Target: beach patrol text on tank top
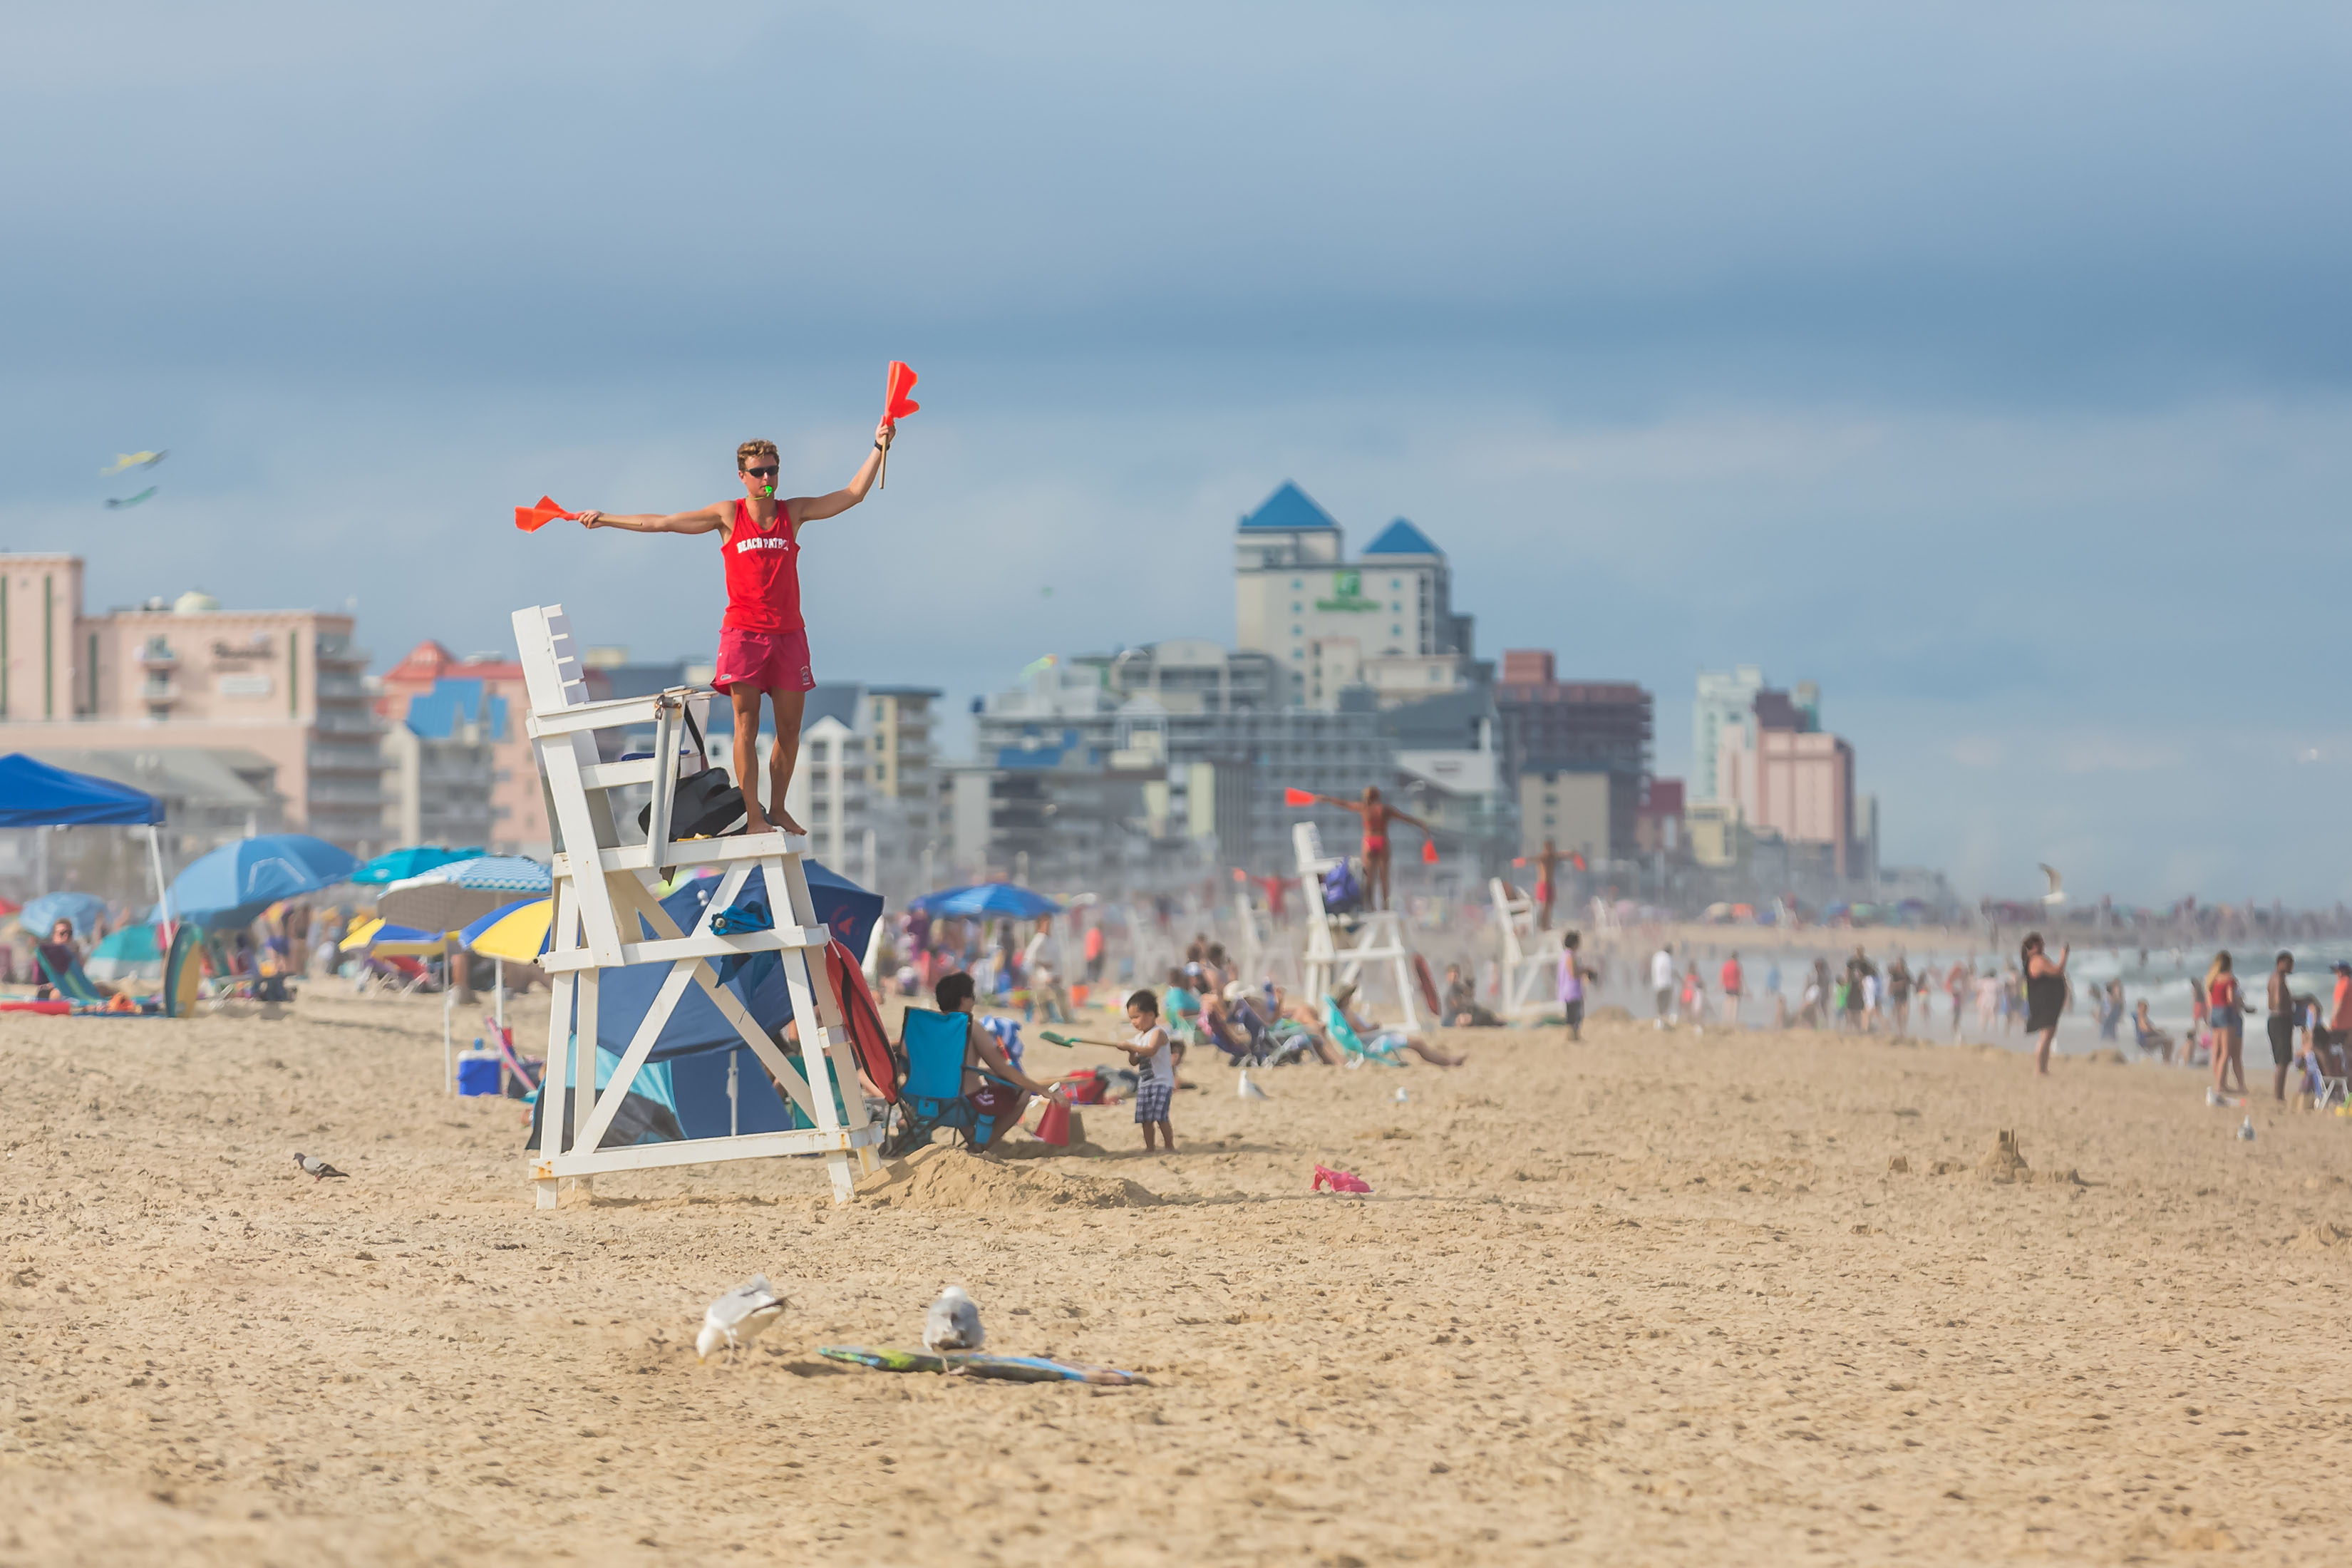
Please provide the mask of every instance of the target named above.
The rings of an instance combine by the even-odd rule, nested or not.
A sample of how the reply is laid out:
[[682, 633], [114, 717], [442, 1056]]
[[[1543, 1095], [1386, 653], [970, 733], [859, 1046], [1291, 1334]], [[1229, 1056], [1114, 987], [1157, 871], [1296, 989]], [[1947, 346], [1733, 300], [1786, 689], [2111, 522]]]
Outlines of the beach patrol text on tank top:
[[737, 500], [732, 524], [722, 543], [728, 603], [723, 624], [726, 628], [755, 633], [778, 634], [804, 631], [797, 570], [797, 546], [791, 522], [781, 500], [772, 527], [763, 531], [751, 514], [749, 500]]

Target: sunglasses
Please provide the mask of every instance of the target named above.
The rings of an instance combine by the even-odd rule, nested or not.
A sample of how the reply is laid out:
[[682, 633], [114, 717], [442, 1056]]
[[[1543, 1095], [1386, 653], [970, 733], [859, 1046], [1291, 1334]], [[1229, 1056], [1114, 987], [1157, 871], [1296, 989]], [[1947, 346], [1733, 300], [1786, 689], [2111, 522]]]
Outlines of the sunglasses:
[[778, 466], [752, 467], [746, 468], [742, 471], [752, 478], [773, 479], [780, 471]]

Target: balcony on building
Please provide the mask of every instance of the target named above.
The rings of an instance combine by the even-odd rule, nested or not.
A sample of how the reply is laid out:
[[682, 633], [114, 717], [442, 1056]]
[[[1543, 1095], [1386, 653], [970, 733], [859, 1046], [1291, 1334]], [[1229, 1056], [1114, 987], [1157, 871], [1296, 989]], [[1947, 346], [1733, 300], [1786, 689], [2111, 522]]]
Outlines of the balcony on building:
[[349, 637], [342, 635], [328, 635], [318, 637], [315, 647], [315, 659], [321, 673], [329, 670], [353, 672], [364, 670], [373, 657], [370, 651], [356, 647]]
[[157, 636], [149, 638], [142, 647], [138, 661], [150, 672], [174, 670], [178, 667], [179, 659], [164, 637]]

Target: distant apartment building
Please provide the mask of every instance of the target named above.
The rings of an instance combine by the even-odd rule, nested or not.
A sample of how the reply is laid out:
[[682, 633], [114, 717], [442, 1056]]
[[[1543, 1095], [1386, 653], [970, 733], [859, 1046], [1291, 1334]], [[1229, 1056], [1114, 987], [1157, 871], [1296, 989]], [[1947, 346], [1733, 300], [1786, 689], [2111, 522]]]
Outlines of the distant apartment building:
[[1337, 521], [1295, 484], [1286, 481], [1255, 511], [1238, 520], [1235, 542], [1236, 647], [1274, 659], [1284, 704], [1335, 711], [1348, 690], [1368, 687], [1382, 706], [1448, 692], [1473, 676], [1472, 617], [1454, 612], [1446, 556], [1416, 526], [1401, 517], [1388, 524], [1356, 562], [1345, 559], [1343, 532]]
[[[1125, 774], [1163, 769], [1156, 788], [1139, 793], [1130, 832], [1143, 839], [1182, 838], [1230, 867], [1287, 869], [1291, 824], [1313, 818], [1329, 842], [1351, 841], [1358, 819], [1332, 806], [1297, 810], [1285, 805], [1286, 787], [1353, 798], [1367, 784], [1395, 785], [1398, 748], [1367, 692], [1339, 711], [1285, 706], [1286, 673], [1262, 650], [1228, 651], [1212, 641], [1173, 639], [1142, 647], [1061, 658], [1031, 675], [1022, 686], [986, 697], [974, 719], [977, 772], [982, 775], [1021, 773], [1044, 752], [1066, 777], [1082, 763]], [[959, 774], [955, 833], [958, 863], [997, 853], [971, 841], [984, 821], [973, 803], [988, 784], [971, 782], [967, 769]], [[1102, 787], [1115, 796], [1127, 786], [1114, 781]]]
[[1786, 692], [1765, 686], [1756, 667], [1743, 667], [1731, 677], [1701, 675], [1702, 718], [1713, 721], [1704, 753], [1712, 794], [1693, 806], [1709, 815], [1704, 831], [1693, 824], [1701, 863], [1727, 866], [1745, 860], [1751, 839], [1778, 839], [1789, 848], [1790, 867], [1843, 879], [1868, 875], [1875, 860], [1875, 804], [1858, 809], [1853, 748], [1841, 737], [1821, 731], [1819, 688], [1807, 681]]
[[261, 758], [267, 769], [224, 764], [233, 775], [266, 777], [284, 826], [320, 836], [355, 853], [373, 853], [383, 844], [381, 731], [362, 676], [370, 656], [354, 646], [352, 616], [306, 610], [229, 610], [201, 591], [91, 615], [83, 607], [85, 562], [75, 554], [0, 554], [0, 748], [47, 754], [78, 752], [151, 756], [184, 750]]
[[[375, 708], [384, 725], [405, 724], [436, 752], [429, 770], [459, 796], [443, 806], [413, 795], [392, 795], [387, 810], [404, 833], [432, 819], [446, 830], [470, 819], [470, 798], [489, 801], [489, 827], [478, 837], [461, 837], [451, 847], [480, 844], [494, 854], [548, 858], [555, 846], [530, 742], [521, 723], [532, 705], [522, 686], [522, 666], [499, 650], [459, 658], [436, 642], [420, 642], [383, 676]], [[392, 778], [396, 791], [426, 773], [421, 752], [408, 769], [409, 744], [394, 738], [391, 758], [403, 767]], [[408, 836], [404, 844], [450, 842], [430, 832], [422, 839]]]
[[1654, 699], [1646, 689], [1630, 681], [1559, 680], [1552, 651], [1519, 649], [1506, 651], [1494, 695], [1505, 769], [1517, 783], [1522, 854], [1538, 852], [1546, 837], [1565, 851], [1571, 847], [1591, 859], [1625, 858], [1639, 851], [1636, 826], [1651, 763]]

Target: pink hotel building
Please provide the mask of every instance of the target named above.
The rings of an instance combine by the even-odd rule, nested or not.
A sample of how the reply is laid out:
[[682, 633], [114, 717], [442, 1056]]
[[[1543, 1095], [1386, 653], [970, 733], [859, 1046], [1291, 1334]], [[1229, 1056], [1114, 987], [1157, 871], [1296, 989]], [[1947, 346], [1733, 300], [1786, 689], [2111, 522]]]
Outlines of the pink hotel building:
[[314, 834], [364, 856], [384, 847], [382, 725], [362, 678], [370, 655], [353, 646], [353, 617], [317, 611], [226, 611], [202, 592], [92, 616], [83, 610], [83, 559], [68, 554], [0, 554], [0, 751], [239, 748], [261, 754], [276, 765], [287, 827]]

